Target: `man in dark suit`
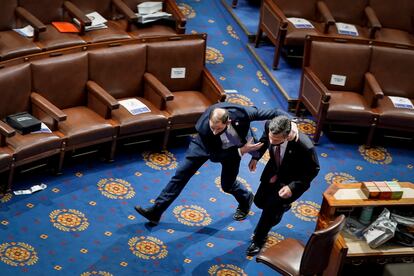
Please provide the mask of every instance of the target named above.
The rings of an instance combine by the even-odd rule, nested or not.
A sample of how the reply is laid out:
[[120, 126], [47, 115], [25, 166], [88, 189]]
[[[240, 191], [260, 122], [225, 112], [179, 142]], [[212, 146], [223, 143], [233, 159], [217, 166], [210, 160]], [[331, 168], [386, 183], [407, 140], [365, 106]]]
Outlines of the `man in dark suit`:
[[167, 185], [156, 199], [152, 207], [148, 208], [143, 208], [139, 205], [135, 206], [136, 211], [147, 219], [153, 224], [157, 225], [162, 214], [172, 203], [179, 195], [190, 179], [203, 164], [208, 160], [215, 162], [221, 163], [222, 167], [221, 176], [221, 186], [224, 192], [232, 194], [239, 203], [238, 207], [233, 217], [236, 221], [245, 219], [249, 212], [254, 196], [236, 180], [242, 155], [249, 152], [256, 151], [262, 146], [262, 143], [254, 143], [251, 138], [247, 142], [251, 121], [267, 120], [279, 115], [286, 113], [278, 109], [269, 109], [261, 110], [255, 107], [247, 107], [229, 103], [218, 103], [208, 108], [200, 117], [195, 127], [198, 133], [191, 141], [184, 160], [180, 164], [176, 172]]
[[260, 141], [264, 144], [259, 150], [259, 156], [253, 157], [249, 164], [249, 169], [254, 172], [257, 162], [268, 148], [270, 157], [262, 173], [258, 190], [255, 196], [254, 202], [258, 208], [263, 210], [258, 223], [254, 231], [254, 235], [250, 244], [246, 252], [248, 256], [254, 256], [260, 251], [266, 241], [268, 233], [272, 227], [279, 223], [284, 213], [290, 208], [290, 204], [300, 197], [310, 186], [311, 181], [315, 178], [319, 171], [319, 162], [312, 142], [307, 136], [299, 132], [295, 138], [289, 138], [292, 124], [291, 119], [285, 116], [274, 117], [271, 121], [266, 122], [264, 131]]

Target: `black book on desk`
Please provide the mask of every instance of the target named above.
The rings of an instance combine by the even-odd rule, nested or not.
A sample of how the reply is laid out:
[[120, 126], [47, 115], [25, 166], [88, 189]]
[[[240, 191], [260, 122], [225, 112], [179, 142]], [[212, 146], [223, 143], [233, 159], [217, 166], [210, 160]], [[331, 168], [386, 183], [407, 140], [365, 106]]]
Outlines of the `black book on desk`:
[[34, 117], [30, 114], [26, 112], [23, 112], [19, 113], [10, 115], [5, 118], [6, 123], [12, 127], [17, 131], [22, 134], [26, 134], [31, 132], [40, 130], [41, 126], [41, 121]]

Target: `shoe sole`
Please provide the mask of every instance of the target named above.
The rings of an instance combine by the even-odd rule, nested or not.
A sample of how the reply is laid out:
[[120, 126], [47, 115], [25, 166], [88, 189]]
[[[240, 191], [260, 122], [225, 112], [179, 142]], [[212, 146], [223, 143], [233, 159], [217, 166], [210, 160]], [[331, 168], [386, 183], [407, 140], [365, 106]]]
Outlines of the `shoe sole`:
[[145, 215], [141, 210], [142, 209], [138, 209], [135, 205], [134, 209], [142, 216], [150, 222], [148, 223], [150, 223], [155, 226], [158, 225], [159, 221], [156, 221], [148, 219]]

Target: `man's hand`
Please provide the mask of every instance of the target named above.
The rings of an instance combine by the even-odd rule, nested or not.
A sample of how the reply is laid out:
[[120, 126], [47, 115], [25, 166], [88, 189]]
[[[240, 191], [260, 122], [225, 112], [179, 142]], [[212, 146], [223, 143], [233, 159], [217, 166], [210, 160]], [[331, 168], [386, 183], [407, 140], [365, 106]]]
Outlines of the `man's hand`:
[[291, 197], [292, 196], [292, 192], [288, 185], [284, 186], [280, 189], [278, 193], [281, 198], [286, 199]]
[[251, 143], [253, 142], [253, 138], [250, 138], [248, 142], [240, 148], [240, 151], [241, 155], [245, 155], [244, 154], [249, 152], [258, 150], [259, 149], [263, 146], [263, 143], [261, 142], [255, 143]]
[[255, 159], [251, 159], [248, 166], [250, 171], [253, 172], [257, 171], [256, 170], [257, 164], [257, 160]]
[[296, 123], [295, 122], [291, 122], [291, 130], [287, 138], [288, 141], [292, 141], [293, 140], [298, 141], [299, 137], [298, 132], [298, 128]]

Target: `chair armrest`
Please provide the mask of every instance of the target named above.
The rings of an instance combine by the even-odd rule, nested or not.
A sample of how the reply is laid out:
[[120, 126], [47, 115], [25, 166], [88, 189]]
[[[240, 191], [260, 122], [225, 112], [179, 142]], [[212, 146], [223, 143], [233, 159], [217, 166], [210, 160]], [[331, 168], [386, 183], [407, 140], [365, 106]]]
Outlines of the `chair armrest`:
[[323, 19], [325, 25], [324, 28], [324, 32], [325, 34], [328, 33], [329, 29], [330, 26], [335, 24], [335, 20], [331, 13], [331, 12], [325, 2], [321, 1], [318, 1], [317, 4], [317, 9], [318, 11], [321, 15]]
[[33, 39], [34, 41], [38, 41], [39, 39], [39, 34], [42, 32], [46, 31], [46, 26], [36, 17], [28, 11], [22, 7], [18, 7], [17, 6], [16, 11], [17, 16], [21, 18], [26, 21], [30, 25], [34, 28], [34, 35]]
[[172, 14], [176, 22], [176, 30], [178, 34], [184, 34], [185, 32], [186, 18], [181, 11], [177, 5], [176, 1], [174, 0], [165, 0], [164, 3], [165, 7], [164, 5], [165, 12], [170, 13]]
[[120, 105], [118, 101], [112, 96], [103, 88], [100, 85], [93, 81], [89, 80], [86, 85], [88, 93], [88, 107], [95, 111], [106, 119], [111, 118], [111, 110], [118, 109]]
[[0, 135], [8, 138], [14, 136], [16, 132], [15, 131], [13, 128], [4, 122], [0, 120]]
[[382, 26], [374, 10], [369, 6], [368, 6], [364, 8], [365, 16], [366, 16], [368, 20], [368, 26], [370, 29], [370, 38], [373, 39], [375, 38], [375, 32], [381, 29], [382, 27]]
[[212, 103], [222, 102], [225, 100], [226, 96], [223, 89], [207, 68], [204, 68], [202, 72], [202, 82], [201, 91], [206, 97], [210, 99]]
[[363, 95], [366, 100], [371, 108], [375, 108], [376, 107], [378, 103], [378, 99], [382, 99], [384, 96], [384, 94], [378, 82], [373, 74], [369, 72], [365, 73], [365, 81]]
[[[45, 98], [36, 92], [32, 92], [30, 98], [31, 96], [31, 102], [33, 115], [40, 120], [45, 122], [52, 130], [56, 130], [59, 122], [67, 120], [67, 115], [61, 110]], [[52, 121], [49, 121], [51, 117]]]
[[79, 21], [80, 25], [80, 35], [86, 34], [85, 33], [85, 26], [90, 26], [92, 23], [92, 21], [75, 5], [71, 2], [69, 1], [65, 1], [63, 5], [65, 7], [64, 8], [69, 15], [71, 17], [75, 18]]
[[131, 29], [131, 25], [135, 22], [137, 22], [138, 16], [122, 1], [124, 0], [112, 0], [112, 4], [114, 5], [115, 9], [119, 11], [127, 20], [127, 31], [130, 31]]
[[174, 96], [168, 88], [158, 80], [155, 76], [148, 72], [144, 74], [144, 97], [155, 105], [158, 109], [163, 110], [166, 108], [166, 102], [174, 99]]

